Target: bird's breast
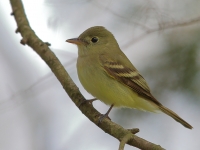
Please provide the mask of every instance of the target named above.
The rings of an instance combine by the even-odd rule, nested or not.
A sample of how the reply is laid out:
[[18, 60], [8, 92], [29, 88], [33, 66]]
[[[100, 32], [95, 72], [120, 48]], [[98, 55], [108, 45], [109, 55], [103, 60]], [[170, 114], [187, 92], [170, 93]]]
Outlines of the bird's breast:
[[110, 104], [115, 104], [115, 106], [120, 106], [123, 101], [128, 100], [132, 100], [132, 98], [130, 94], [131, 90], [126, 87], [117, 81], [112, 78], [111, 78], [106, 74], [98, 61], [98, 58], [94, 60], [92, 60], [89, 58], [83, 57], [85, 58], [78, 58], [77, 65], [77, 70], [79, 79], [84, 88], [95, 97], [107, 104], [112, 105]]
[[98, 61], [98, 58], [83, 57], [79, 57], [77, 63], [77, 70], [79, 79], [81, 83], [87, 92], [88, 92], [98, 99], [109, 105], [114, 104], [115, 107], [121, 107], [119, 106], [126, 107], [135, 108], [144, 110], [153, 111], [157, 110], [157, 108], [146, 100], [141, 97], [135, 92], [127, 86], [112, 78], [105, 73], [102, 67]]

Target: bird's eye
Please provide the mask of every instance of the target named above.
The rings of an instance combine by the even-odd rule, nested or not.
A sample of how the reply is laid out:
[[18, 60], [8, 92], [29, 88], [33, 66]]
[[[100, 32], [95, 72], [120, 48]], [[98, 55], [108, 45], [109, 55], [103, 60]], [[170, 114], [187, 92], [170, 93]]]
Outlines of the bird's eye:
[[94, 37], [90, 40], [94, 43], [98, 42], [98, 38], [96, 37]]

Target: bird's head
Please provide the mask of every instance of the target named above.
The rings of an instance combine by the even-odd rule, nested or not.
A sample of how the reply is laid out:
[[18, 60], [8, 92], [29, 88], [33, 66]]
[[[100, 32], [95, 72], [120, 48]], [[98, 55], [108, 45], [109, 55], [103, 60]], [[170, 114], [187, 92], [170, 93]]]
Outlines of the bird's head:
[[78, 38], [74, 38], [66, 40], [66, 42], [72, 43], [77, 45], [78, 46], [79, 56], [94, 54], [108, 53], [115, 49], [119, 49], [118, 43], [117, 42], [112, 33], [108, 31], [108, 30], [101, 26], [94, 26], [84, 31]]

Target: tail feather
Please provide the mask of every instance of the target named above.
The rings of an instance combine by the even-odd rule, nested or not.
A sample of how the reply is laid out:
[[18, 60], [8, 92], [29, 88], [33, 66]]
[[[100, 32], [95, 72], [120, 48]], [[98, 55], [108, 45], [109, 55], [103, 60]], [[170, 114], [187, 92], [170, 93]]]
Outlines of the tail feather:
[[161, 105], [160, 107], [159, 105], [160, 110], [166, 114], [170, 116], [178, 122], [180, 123], [187, 128], [192, 129], [193, 128], [190, 124], [185, 121], [174, 112], [171, 110]]

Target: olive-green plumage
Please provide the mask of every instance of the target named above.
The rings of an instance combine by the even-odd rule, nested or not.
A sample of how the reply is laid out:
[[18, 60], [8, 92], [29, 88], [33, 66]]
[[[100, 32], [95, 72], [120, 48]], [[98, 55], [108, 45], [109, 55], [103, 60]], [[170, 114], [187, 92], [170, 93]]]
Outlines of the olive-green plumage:
[[175, 113], [169, 109], [165, 107], [153, 97], [147, 84], [145, 80], [139, 73], [126, 56], [121, 50], [117, 42], [112, 33], [107, 30], [103, 27], [99, 26], [95, 26], [90, 28], [85, 31], [77, 38], [67, 40], [67, 42], [73, 43], [78, 46], [78, 55], [77, 66], [78, 76], [80, 81], [85, 89], [95, 97], [100, 100], [106, 104], [110, 105], [114, 105], [116, 107], [124, 107], [135, 108], [139, 109], [153, 112], [162, 111], [176, 120], [186, 127], [192, 130], [192, 126], [185, 121], [181, 118]]

